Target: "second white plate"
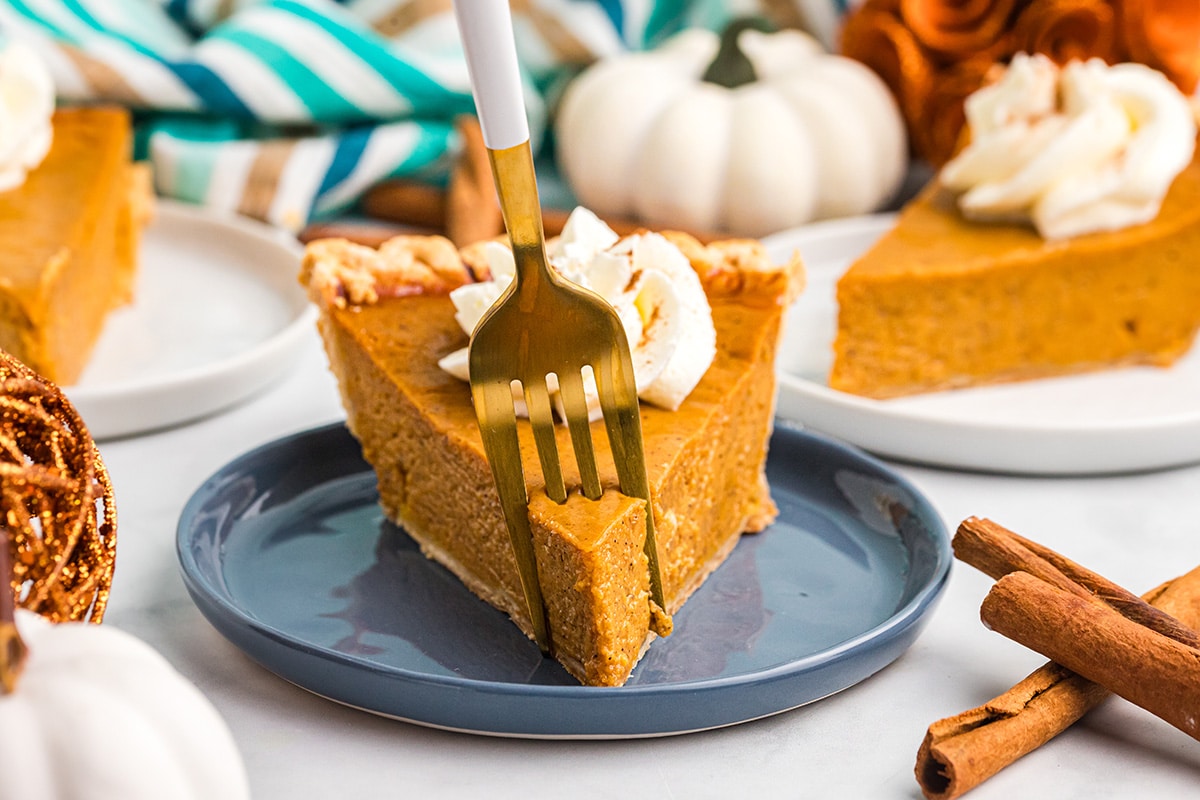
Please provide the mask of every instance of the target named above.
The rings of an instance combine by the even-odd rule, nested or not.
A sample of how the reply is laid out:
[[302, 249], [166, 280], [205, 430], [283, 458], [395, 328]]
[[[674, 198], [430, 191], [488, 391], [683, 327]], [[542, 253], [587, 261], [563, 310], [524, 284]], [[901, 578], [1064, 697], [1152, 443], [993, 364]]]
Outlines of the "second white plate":
[[63, 389], [97, 440], [141, 433], [207, 416], [242, 401], [274, 383], [292, 365], [316, 316], [297, 280], [302, 246], [286, 233], [249, 219], [216, 215], [194, 206], [160, 200], [154, 220], [141, 242], [139, 274], [134, 303], [111, 314], [81, 381]]
[[1170, 368], [1136, 367], [1075, 376], [936, 393], [879, 401], [831, 390], [827, 383], [836, 326], [836, 282], [847, 266], [893, 224], [893, 215], [876, 215], [813, 224], [771, 236], [764, 241], [775, 260], [782, 260], [798, 249], [804, 260], [810, 282], [790, 313], [779, 357], [779, 415], [888, 457], [953, 468], [1031, 474], [1100, 474], [1165, 468], [1200, 461], [1200, 346]]

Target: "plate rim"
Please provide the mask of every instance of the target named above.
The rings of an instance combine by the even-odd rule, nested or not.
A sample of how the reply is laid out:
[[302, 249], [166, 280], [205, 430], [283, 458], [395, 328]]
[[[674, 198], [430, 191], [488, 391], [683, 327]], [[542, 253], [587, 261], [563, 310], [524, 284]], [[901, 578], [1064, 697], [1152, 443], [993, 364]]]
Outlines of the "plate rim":
[[[240, 650], [274, 674], [281, 675], [275, 667], [264, 663], [237, 642], [243, 636], [265, 637], [273, 643], [338, 666], [363, 669], [375, 675], [411, 684], [472, 691], [507, 698], [593, 703], [619, 698], [624, 701], [682, 694], [690, 695], [744, 689], [760, 684], [769, 684], [838, 663], [859, 649], [875, 642], [881, 648], [909, 634], [914, 640], [945, 591], [953, 562], [949, 533], [934, 505], [911, 481], [871, 455], [829, 436], [798, 428], [780, 419], [773, 433], [809, 439], [855, 459], [886, 476], [922, 506], [930, 529], [925, 540], [935, 547], [936, 559], [931, 578], [903, 605], [879, 623], [835, 645], [771, 667], [735, 675], [654, 684], [613, 687], [530, 684], [431, 673], [374, 662], [369, 659], [316, 646], [295, 635], [252, 617], [225, 593], [215, 590], [190, 553], [189, 523], [212, 494], [222, 476], [235, 474], [245, 465], [267, 454], [292, 448], [307, 439], [340, 434], [351, 436], [341, 420], [289, 434], [247, 450], [216, 470], [190, 495], [177, 524], [176, 549], [184, 584], [204, 617]], [[510, 730], [448, 728], [478, 734], [527, 738], [630, 738], [682, 734], [692, 730], [659, 730], [617, 734], [573, 732], [549, 735]], [[442, 729], [449, 726], [363, 707], [369, 713]], [[911, 640], [878, 667], [834, 691], [849, 688], [893, 661], [911, 644]], [[362, 707], [282, 676], [313, 694], [357, 709]], [[824, 695], [773, 710], [769, 714], [779, 713], [822, 699]], [[709, 727], [722, 727], [762, 717], [758, 715]], [[227, 625], [237, 628], [232, 634]]]
[[[960, 457], [951, 457], [928, 444], [912, 446], [888, 445], [889, 439], [869, 433], [871, 423], [913, 426], [912, 439], [928, 442], [928, 437], [970, 434], [990, 436], [1059, 437], [1064, 443], [1085, 442], [1106, 450], [1129, 451], [1138, 436], [1174, 437], [1181, 427], [1195, 429], [1193, 436], [1200, 435], [1200, 410], [1194, 413], [1180, 412], [1149, 419], [1051, 422], [1036, 420], [1019, 422], [983, 419], [965, 421], [945, 418], [934, 410], [907, 407], [846, 393], [783, 369], [778, 369], [781, 415], [798, 424], [812, 427], [886, 457], [936, 466], [1028, 475], [1099, 475], [1178, 467], [1200, 461], [1200, 447], [1191, 449], [1167, 442], [1159, 443], [1163, 454], [1157, 457], [1137, 452], [1119, 460], [1062, 457], [1032, 462], [1018, 458], [972, 457], [964, 447]], [[894, 211], [810, 223], [770, 235], [762, 241], [769, 251], [797, 251], [807, 242], [824, 242], [860, 236], [878, 236], [890, 229], [899, 215]], [[831, 423], [828, 418], [837, 410], [849, 417], [840, 423]], [[1200, 339], [1192, 346], [1200, 347]]]
[[[64, 394], [81, 412], [93, 435], [98, 439], [130, 435], [182, 424], [221, 411], [254, 395], [285, 369], [298, 354], [299, 344], [316, 323], [317, 311], [311, 303], [300, 304], [288, 321], [269, 336], [246, 349], [208, 363], [195, 365], [157, 375], [141, 376], [131, 380], [95, 386], [75, 384], [63, 387]], [[114, 416], [113, 405], [127, 403], [137, 396], [174, 395], [228, 376], [234, 376], [259, 365], [263, 366], [262, 379], [235, 392], [228, 393], [219, 401], [203, 404], [204, 408], [177, 415], [167, 415], [160, 421], [151, 422], [143, 426], [104, 424], [104, 417]], [[197, 224], [218, 226], [275, 247], [295, 259], [298, 269], [304, 246], [284, 231], [257, 220], [237, 214], [219, 212], [205, 207], [165, 198], [156, 198], [154, 216], [147, 234], [159, 220], [173, 224]]]

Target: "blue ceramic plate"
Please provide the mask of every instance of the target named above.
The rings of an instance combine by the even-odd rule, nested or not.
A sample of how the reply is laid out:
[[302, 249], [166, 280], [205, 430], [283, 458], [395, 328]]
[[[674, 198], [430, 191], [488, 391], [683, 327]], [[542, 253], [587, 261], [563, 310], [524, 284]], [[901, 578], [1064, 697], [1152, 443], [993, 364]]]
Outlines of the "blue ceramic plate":
[[548, 660], [499, 612], [477, 599], [444, 569], [423, 557], [408, 535], [382, 518], [373, 475], [345, 427], [334, 424], [279, 440], [235, 459], [204, 483], [186, 504], [177, 533], [184, 582], [203, 614], [233, 643], [274, 673], [319, 695], [379, 714], [433, 726], [487, 734], [533, 737], [608, 738], [667, 735], [731, 725], [792, 709], [853, 685], [889, 664], [913, 642], [947, 581], [951, 559], [948, 534], [933, 508], [912, 486], [879, 462], [832, 440], [780, 426], [772, 438], [767, 472], [780, 516], [767, 531], [743, 538], [731, 555], [675, 617], [676, 632], [652, 645], [624, 688], [581, 687], [555, 662]]

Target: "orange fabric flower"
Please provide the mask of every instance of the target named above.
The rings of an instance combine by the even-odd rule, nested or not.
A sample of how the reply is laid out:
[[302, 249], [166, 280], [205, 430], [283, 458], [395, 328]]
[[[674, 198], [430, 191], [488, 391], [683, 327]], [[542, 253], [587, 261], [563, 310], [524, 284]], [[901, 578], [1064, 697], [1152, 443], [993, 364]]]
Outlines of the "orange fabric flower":
[[979, 86], [989, 67], [1006, 64], [1015, 52], [1043, 53], [1059, 63], [1098, 56], [1108, 62], [1137, 61], [1163, 71], [1186, 95], [1194, 92], [1200, 79], [1200, 0], [867, 0], [844, 21], [841, 52], [872, 67], [895, 93], [905, 119], [914, 153], [938, 166], [950, 157], [957, 147], [963, 122], [962, 101]]
[[1117, 27], [1130, 60], [1140, 62], [1161, 70], [1188, 95], [1195, 91], [1200, 74], [1200, 3], [1196, 0], [1115, 0]]
[[991, 57], [987, 55], [955, 63], [938, 74], [923, 110], [921, 121], [918, 126], [920, 150], [934, 167], [941, 167], [964, 145], [965, 111], [965, 99], [990, 81], [989, 73], [999, 67]]
[[1074, 59], [1100, 58], [1112, 64], [1116, 59], [1115, 15], [1111, 5], [1105, 0], [1042, 0], [1030, 4], [1018, 14], [1014, 25], [1012, 38], [1014, 52], [1043, 53], [1060, 65]]
[[1016, 0], [900, 0], [900, 15], [905, 24], [911, 29], [919, 42], [935, 52], [952, 57], [976, 57], [986, 52], [992, 52], [1001, 36], [1008, 28]]

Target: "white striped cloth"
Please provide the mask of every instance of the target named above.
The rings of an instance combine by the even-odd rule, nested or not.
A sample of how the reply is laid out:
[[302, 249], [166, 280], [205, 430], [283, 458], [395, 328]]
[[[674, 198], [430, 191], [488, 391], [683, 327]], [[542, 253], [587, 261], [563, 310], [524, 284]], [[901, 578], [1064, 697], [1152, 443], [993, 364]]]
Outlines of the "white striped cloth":
[[[346, 211], [372, 184], [396, 176], [444, 181], [455, 149], [454, 118], [475, 111], [449, 0], [0, 0], [0, 32], [5, 40], [20, 39], [33, 46], [49, 63], [61, 102], [117, 102], [136, 110], [139, 152], [153, 163], [157, 191], [162, 195], [256, 217], [293, 230], [312, 220]], [[596, 58], [625, 49], [651, 46], [688, 24], [720, 24], [730, 15], [730, 0], [513, 0], [521, 62], [528, 72], [527, 102], [534, 132], [545, 130], [546, 97], [563, 78]]]

